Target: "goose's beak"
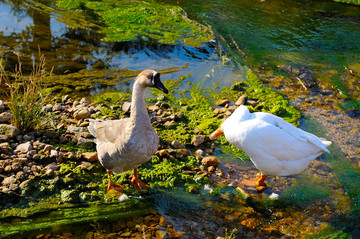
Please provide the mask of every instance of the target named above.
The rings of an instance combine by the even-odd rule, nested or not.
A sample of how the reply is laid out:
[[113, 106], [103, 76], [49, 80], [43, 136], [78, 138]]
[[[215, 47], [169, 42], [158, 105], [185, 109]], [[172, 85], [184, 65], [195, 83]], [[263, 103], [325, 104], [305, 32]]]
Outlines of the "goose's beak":
[[213, 140], [215, 139], [224, 133], [222, 131], [220, 126], [217, 130], [212, 133], [211, 132], [210, 139]]
[[161, 81], [160, 78], [160, 73], [159, 73], [155, 71], [153, 71], [151, 75], [151, 79], [153, 86], [154, 87], [160, 90], [166, 94], [168, 94], [168, 91]]
[[168, 94], [168, 90], [163, 84], [160, 80], [158, 81], [156, 81], [154, 87], [160, 90], [166, 94]]

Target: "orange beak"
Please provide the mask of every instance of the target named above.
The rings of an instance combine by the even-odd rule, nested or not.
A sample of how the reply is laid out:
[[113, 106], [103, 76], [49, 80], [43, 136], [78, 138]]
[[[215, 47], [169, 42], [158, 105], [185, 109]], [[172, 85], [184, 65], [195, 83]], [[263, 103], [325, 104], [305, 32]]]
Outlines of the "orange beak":
[[217, 130], [212, 133], [211, 132], [210, 139], [213, 140], [215, 139], [224, 133], [221, 131], [221, 127], [220, 126]]

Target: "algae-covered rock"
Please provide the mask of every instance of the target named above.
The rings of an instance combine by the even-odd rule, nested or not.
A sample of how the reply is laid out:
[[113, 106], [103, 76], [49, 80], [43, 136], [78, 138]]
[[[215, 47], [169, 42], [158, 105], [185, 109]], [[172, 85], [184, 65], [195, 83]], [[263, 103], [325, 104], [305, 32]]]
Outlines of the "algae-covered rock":
[[20, 133], [19, 129], [17, 127], [10, 125], [4, 124], [0, 124], [0, 134], [2, 134], [6, 135], [11, 138], [14, 137]]
[[75, 190], [62, 190], [61, 193], [61, 198], [62, 202], [67, 203], [76, 203], [80, 202], [79, 191]]

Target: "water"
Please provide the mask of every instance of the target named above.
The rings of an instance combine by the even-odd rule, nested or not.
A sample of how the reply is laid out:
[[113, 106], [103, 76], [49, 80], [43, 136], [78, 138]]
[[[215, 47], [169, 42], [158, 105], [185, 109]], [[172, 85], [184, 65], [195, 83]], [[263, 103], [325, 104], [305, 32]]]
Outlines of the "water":
[[[181, 70], [163, 75], [163, 79], [176, 79], [180, 76], [192, 74], [186, 81], [196, 82], [204, 88], [212, 88], [214, 84], [230, 85], [234, 79], [244, 79], [248, 67], [257, 68], [263, 67], [275, 71], [278, 65], [292, 65], [305, 66], [315, 73], [317, 81], [327, 83], [338, 90], [349, 92], [349, 96], [353, 97], [352, 91], [357, 90], [346, 84], [346, 80], [343, 76], [346, 67], [355, 70], [360, 70], [357, 65], [360, 58], [360, 7], [336, 3], [329, 1], [283, 1], [279, 0], [251, 1], [242, 0], [230, 1], [222, 0], [214, 1], [162, 1], [182, 6], [192, 19], [211, 26], [219, 37], [223, 37], [225, 41], [209, 42], [200, 47], [159, 44], [141, 41], [116, 43], [102, 41], [103, 36], [95, 28], [83, 29], [71, 28], [61, 20], [61, 16], [57, 13], [49, 14], [35, 10], [28, 1], [0, 1], [0, 53], [6, 63], [8, 69], [13, 69], [18, 60], [17, 55], [21, 55], [25, 71], [30, 71], [33, 60], [37, 58], [38, 46], [46, 57], [49, 69], [53, 68], [53, 75], [64, 76], [84, 70], [92, 71], [97, 70], [121, 69], [140, 70], [147, 68], [159, 70], [177, 67]], [[295, 237], [300, 235], [302, 230], [309, 234], [324, 230], [324, 224], [335, 226], [339, 222], [350, 222], [353, 215], [349, 212], [358, 210], [358, 205], [350, 205], [359, 202], [357, 194], [359, 187], [354, 184], [359, 173], [352, 165], [341, 161], [342, 154], [333, 147], [336, 157], [323, 157], [319, 159], [318, 170], [309, 170], [299, 176], [269, 179], [272, 188], [266, 193], [265, 198], [274, 192], [282, 195], [292, 202], [265, 202], [265, 206], [252, 202], [237, 202], [235, 191], [227, 186], [223, 188], [220, 195], [210, 196], [202, 190], [200, 195], [195, 195], [176, 192], [152, 192], [148, 197], [152, 204], [144, 209], [152, 206], [178, 230], [188, 232], [187, 236], [195, 238], [214, 238], [218, 235], [225, 235], [225, 229], [241, 228], [238, 236], [254, 238], [266, 235]], [[234, 169], [231, 180], [235, 182], [243, 174], [255, 175], [257, 171], [254, 166], [238, 162], [233, 159], [224, 159], [222, 169], [226, 172]], [[107, 91], [119, 90], [129, 92], [132, 87], [128, 80], [113, 86], [102, 86], [94, 87], [82, 94], [92, 95]], [[221, 46], [226, 43], [234, 50], [231, 54], [243, 52], [238, 63], [224, 58], [224, 53], [230, 53]], [[48, 218], [61, 221], [63, 213], [74, 213], [71, 209], [52, 214]], [[328, 162], [337, 170], [330, 170], [322, 165], [321, 162]], [[115, 213], [107, 211], [112, 220], [116, 220], [116, 209]], [[95, 218], [86, 219], [79, 224], [83, 226]], [[47, 222], [47, 216], [39, 217], [38, 222]], [[106, 216], [103, 215], [97, 219], [107, 223]], [[104, 211], [100, 204], [99, 208], [93, 207], [94, 211]], [[58, 232], [75, 229], [62, 229], [54, 226]], [[315, 111], [322, 117], [327, 113]], [[302, 226], [304, 221], [313, 227]], [[318, 128], [313, 126], [312, 131], [319, 132]], [[330, 230], [328, 234], [335, 233]]]

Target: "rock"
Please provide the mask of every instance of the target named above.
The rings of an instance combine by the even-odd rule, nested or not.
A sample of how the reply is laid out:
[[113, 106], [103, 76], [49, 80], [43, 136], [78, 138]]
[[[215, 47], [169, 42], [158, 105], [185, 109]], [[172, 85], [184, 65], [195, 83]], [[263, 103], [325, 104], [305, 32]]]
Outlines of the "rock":
[[239, 97], [239, 98], [235, 103], [236, 106], [245, 105], [246, 101], [246, 96], [243, 96]]
[[90, 133], [86, 132], [79, 132], [81, 133], [77, 133], [76, 136], [78, 138], [82, 137], [83, 138], [93, 138], [93, 137]]
[[202, 165], [204, 165], [206, 167], [212, 166], [217, 167], [219, 165], [219, 161], [218, 161], [217, 157], [213, 156], [206, 156], [208, 157], [204, 157], [202, 160]]
[[195, 151], [195, 155], [197, 156], [201, 156], [200, 157], [205, 155], [205, 152], [201, 149], [199, 149]]
[[10, 138], [14, 137], [20, 133], [19, 129], [16, 127], [11, 125], [1, 124], [0, 125], [0, 134], [4, 134], [8, 136]]
[[50, 157], [53, 158], [57, 158], [59, 156], [59, 152], [54, 149], [53, 148], [50, 152]]
[[94, 141], [93, 139], [78, 138], [77, 143], [80, 148], [89, 149], [91, 149], [93, 147]]
[[44, 153], [50, 154], [52, 150], [56, 149], [53, 147], [55, 146], [49, 145], [45, 145], [44, 147], [44, 151], [43, 149]]
[[79, 192], [76, 190], [62, 190], [61, 193], [61, 200], [66, 203], [76, 203], [80, 202]]
[[222, 99], [224, 100], [219, 100], [215, 102], [215, 105], [220, 106], [224, 106], [230, 103], [231, 102], [227, 99]]
[[3, 142], [5, 143], [0, 143], [0, 150], [3, 151], [7, 152], [9, 148], [11, 148], [9, 143], [7, 142]]
[[198, 146], [204, 142], [205, 140], [205, 136], [203, 135], [195, 135], [193, 138], [191, 143], [195, 146], [197, 147]]
[[169, 154], [168, 150], [164, 149], [157, 151], [156, 155], [158, 155], [160, 157], [167, 157]]
[[97, 153], [98, 152], [84, 152], [86, 153], [82, 153], [82, 158], [83, 158], [88, 161], [91, 162], [97, 161], [98, 160]]
[[70, 101], [70, 96], [68, 95], [66, 95], [62, 97], [62, 103], [66, 103], [69, 99]]
[[160, 110], [160, 107], [156, 105], [152, 105], [147, 108], [151, 111], [155, 111], [153, 112]]
[[86, 106], [90, 104], [91, 103], [89, 99], [85, 98], [82, 98], [79, 103]]
[[4, 178], [3, 182], [1, 183], [6, 186], [10, 186], [12, 184], [16, 183], [16, 181], [17, 181], [15, 176], [14, 175]]
[[63, 106], [59, 105], [61, 104], [56, 104], [52, 107], [52, 111], [54, 112], [59, 111], [63, 111], [64, 110]]
[[174, 121], [168, 121], [164, 123], [164, 126], [169, 127], [173, 125]]
[[131, 109], [131, 102], [126, 102], [128, 101], [124, 102], [122, 106], [122, 110], [126, 113], [129, 113]]
[[18, 145], [15, 150], [18, 151], [23, 152], [21, 153], [26, 153], [33, 149], [33, 147], [30, 141], [23, 143]]
[[52, 104], [48, 104], [42, 107], [42, 111], [49, 112], [51, 112], [53, 108], [53, 105]]
[[175, 140], [171, 142], [171, 146], [174, 148], [185, 148], [185, 147], [182, 143], [177, 140]]
[[5, 109], [5, 105], [3, 101], [1, 99], [0, 102], [0, 110], [4, 110]]
[[46, 131], [44, 135], [47, 137], [51, 139], [55, 139], [59, 138], [59, 133], [54, 131]]
[[86, 132], [86, 128], [84, 127], [80, 127], [72, 125], [70, 125], [67, 127], [67, 131], [70, 133], [75, 133]]
[[73, 114], [74, 119], [78, 120], [78, 121], [82, 119], [84, 119], [90, 117], [90, 112], [85, 108], [83, 108], [77, 111]]
[[176, 154], [176, 158], [184, 157], [189, 156], [190, 156], [190, 155], [189, 151], [185, 148], [179, 148], [181, 149], [176, 149], [175, 152]]
[[61, 166], [57, 165], [58, 164], [54, 162], [49, 164], [40, 171], [45, 172], [49, 171], [47, 170], [57, 171], [61, 168], [59, 167]]
[[4, 113], [0, 113], [0, 123], [10, 123], [12, 118], [12, 114], [9, 112], [2, 112]]
[[92, 163], [83, 161], [82, 160], [81, 164], [76, 167], [77, 168], [79, 168], [83, 170], [89, 170], [93, 167]]
[[9, 139], [10, 138], [6, 135], [0, 134], [0, 141], [8, 141]]
[[36, 140], [33, 144], [33, 147], [36, 149], [43, 149], [46, 145], [47, 144], [37, 141]]
[[250, 105], [254, 107], [258, 105], [258, 102], [254, 100], [249, 99], [246, 101], [247, 105]]

